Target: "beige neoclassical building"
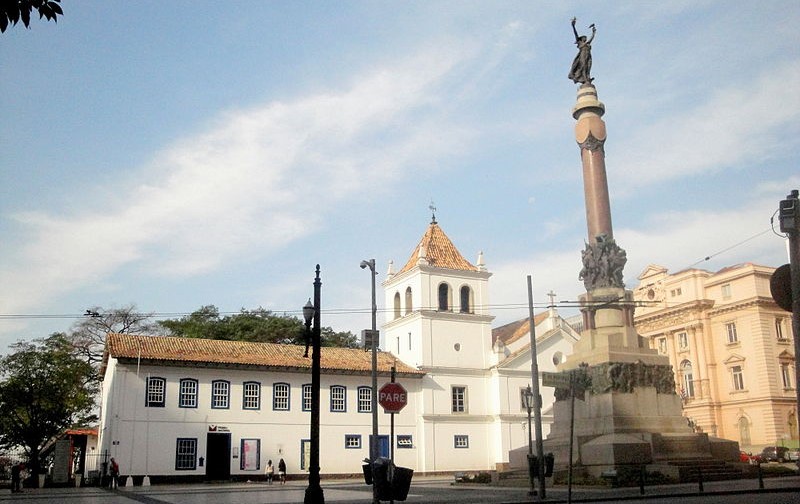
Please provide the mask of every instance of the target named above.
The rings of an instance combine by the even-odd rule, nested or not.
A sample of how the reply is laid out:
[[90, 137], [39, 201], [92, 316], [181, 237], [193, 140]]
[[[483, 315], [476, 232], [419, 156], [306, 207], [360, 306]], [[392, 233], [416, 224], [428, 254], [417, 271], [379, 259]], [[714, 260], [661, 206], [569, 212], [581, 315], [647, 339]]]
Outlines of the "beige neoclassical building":
[[700, 430], [714, 436], [738, 441], [744, 451], [755, 451], [772, 444], [797, 446], [797, 421], [793, 347], [790, 314], [777, 306], [770, 294], [769, 281], [775, 268], [746, 263], [713, 272], [699, 269], [688, 269], [671, 274], [663, 267], [651, 264], [638, 277], [640, 282], [633, 295], [640, 304], [636, 309], [635, 324], [640, 335], [647, 338], [651, 347], [669, 358], [674, 370], [677, 392], [682, 395], [684, 416]]

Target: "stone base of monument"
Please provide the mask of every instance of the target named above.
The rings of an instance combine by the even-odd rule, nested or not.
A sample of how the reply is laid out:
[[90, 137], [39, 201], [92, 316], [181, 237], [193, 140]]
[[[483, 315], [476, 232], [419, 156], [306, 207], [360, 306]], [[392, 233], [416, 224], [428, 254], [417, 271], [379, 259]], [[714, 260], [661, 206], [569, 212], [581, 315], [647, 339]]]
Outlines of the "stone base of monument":
[[600, 477], [623, 468], [644, 468], [649, 472], [656, 470], [681, 480], [705, 467], [738, 461], [738, 443], [709, 437], [706, 433], [695, 433], [682, 413], [681, 399], [675, 392], [674, 372], [667, 357], [648, 347], [636, 332], [633, 323], [634, 302], [631, 292], [617, 287], [595, 288], [581, 297], [584, 326], [579, 340], [565, 363], [558, 368], [563, 372], [573, 374], [577, 390], [573, 413], [570, 390], [557, 388], [553, 413], [554, 421], [548, 437], [544, 442], [545, 451], [554, 453], [556, 468], [568, 467], [569, 460], [570, 422], [574, 416], [573, 467], [580, 467], [580, 473]]
[[[575, 405], [573, 463], [586, 466], [588, 473], [597, 476], [619, 465], [636, 464], [649, 464], [659, 460], [667, 460], [677, 453], [683, 453], [692, 457], [712, 457], [707, 442], [700, 440], [708, 436], [693, 433], [686, 420], [680, 413], [680, 399], [674, 394], [659, 394], [654, 386], [636, 388], [630, 392], [610, 392], [597, 394], [587, 391], [583, 400], [575, 399]], [[545, 451], [554, 453], [557, 466], [567, 466], [569, 457], [570, 403], [569, 397], [556, 402], [554, 406], [554, 418], [559, 420], [551, 428], [550, 436], [544, 441]], [[602, 370], [605, 366], [590, 368], [589, 374]], [[635, 371], [637, 366], [630, 363], [629, 368]]]

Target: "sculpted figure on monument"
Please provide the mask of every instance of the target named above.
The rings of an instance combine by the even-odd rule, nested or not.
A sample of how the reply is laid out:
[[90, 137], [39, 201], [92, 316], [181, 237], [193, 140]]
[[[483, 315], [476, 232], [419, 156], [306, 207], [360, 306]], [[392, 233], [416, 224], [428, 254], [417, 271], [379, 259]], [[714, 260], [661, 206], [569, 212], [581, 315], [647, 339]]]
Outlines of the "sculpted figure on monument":
[[590, 25], [592, 33], [588, 40], [586, 36], [579, 36], [575, 27], [577, 18], [573, 17], [571, 23], [575, 39], [575, 43], [578, 48], [578, 53], [574, 59], [568, 76], [573, 82], [583, 84], [590, 84], [594, 79], [590, 77], [591, 65], [592, 67], [591, 44], [595, 35], [596, 29], [594, 24]]
[[623, 270], [627, 261], [626, 252], [616, 244], [615, 240], [604, 235], [597, 235], [595, 244], [586, 244], [582, 256], [583, 267], [579, 274], [579, 280], [583, 281], [587, 292], [602, 287], [624, 287], [623, 278]]

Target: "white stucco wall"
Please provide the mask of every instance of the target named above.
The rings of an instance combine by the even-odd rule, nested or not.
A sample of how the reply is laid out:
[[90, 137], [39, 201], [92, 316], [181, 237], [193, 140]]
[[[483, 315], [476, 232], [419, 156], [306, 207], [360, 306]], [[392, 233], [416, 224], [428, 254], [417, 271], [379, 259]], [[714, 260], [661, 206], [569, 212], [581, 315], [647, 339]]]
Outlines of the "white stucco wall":
[[[153, 475], [203, 475], [208, 464], [190, 471], [174, 469], [177, 438], [196, 438], [198, 444], [197, 457], [206, 457], [206, 437], [212, 426], [230, 432], [231, 444], [230, 475], [262, 474], [269, 458], [275, 463], [284, 457], [290, 473], [301, 473], [301, 441], [309, 438], [309, 412], [302, 411], [302, 385], [310, 382], [310, 376], [298, 373], [179, 367], [141, 366], [137, 375], [136, 365], [121, 365], [114, 361], [106, 375], [103, 418], [101, 428], [101, 450], [105, 450], [120, 463], [122, 474]], [[321, 382], [320, 449], [320, 464], [323, 473], [360, 473], [361, 461], [369, 456], [372, 414], [357, 412], [357, 387], [371, 385], [370, 376], [336, 375], [323, 375]], [[415, 467], [419, 456], [417, 446], [417, 401], [412, 400], [404, 410], [395, 416], [395, 431], [397, 435], [413, 435], [413, 447], [396, 450], [396, 463]], [[166, 407], [145, 407], [145, 384], [148, 376], [166, 378]], [[242, 439], [260, 439], [260, 462], [258, 471], [240, 470], [240, 448]], [[180, 378], [198, 379], [198, 408], [179, 408], [177, 404]], [[214, 409], [210, 408], [211, 382], [219, 379], [228, 380], [230, 384], [230, 409]], [[257, 410], [242, 410], [242, 384], [247, 381], [261, 382], [261, 408]], [[290, 411], [276, 411], [272, 409], [273, 383], [287, 383], [290, 387]], [[330, 412], [330, 385], [346, 386], [346, 412]], [[420, 379], [402, 377], [397, 380], [406, 387], [412, 397], [419, 396]], [[379, 434], [389, 436], [390, 416], [379, 407]], [[345, 435], [361, 435], [361, 448], [345, 448]], [[380, 378], [379, 386], [389, 379]]]

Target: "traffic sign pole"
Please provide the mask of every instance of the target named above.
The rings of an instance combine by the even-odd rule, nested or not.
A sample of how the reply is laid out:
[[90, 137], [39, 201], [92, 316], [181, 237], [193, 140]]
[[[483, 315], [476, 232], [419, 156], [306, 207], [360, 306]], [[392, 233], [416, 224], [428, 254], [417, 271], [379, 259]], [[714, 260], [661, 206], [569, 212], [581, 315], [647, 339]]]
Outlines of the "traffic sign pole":
[[[395, 430], [395, 423], [394, 412], [391, 413], [390, 428], [390, 440], [389, 455], [391, 460], [393, 461], [394, 452], [395, 448], [394, 444]], [[391, 383], [395, 383], [396, 375], [396, 368], [393, 363], [391, 370]]]
[[[791, 291], [792, 330], [794, 343], [795, 357], [800, 351], [800, 191], [792, 190], [785, 200], [779, 202], [779, 222], [781, 231], [787, 234], [789, 248]], [[800, 360], [795, 358], [795, 367], [796, 411], [800, 411], [800, 364]], [[798, 422], [798, 431], [800, 434], [800, 422]], [[797, 465], [800, 466], [800, 460]]]

